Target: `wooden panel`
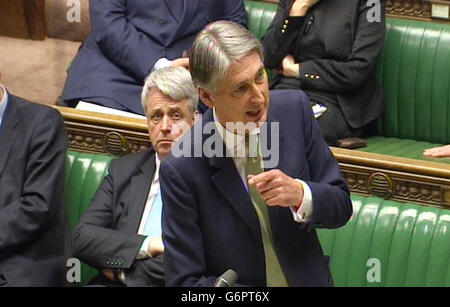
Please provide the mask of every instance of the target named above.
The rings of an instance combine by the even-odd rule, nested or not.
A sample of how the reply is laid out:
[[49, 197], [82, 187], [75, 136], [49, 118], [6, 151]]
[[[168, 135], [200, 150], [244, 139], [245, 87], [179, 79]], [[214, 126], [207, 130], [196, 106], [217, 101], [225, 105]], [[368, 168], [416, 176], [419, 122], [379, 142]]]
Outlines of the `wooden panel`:
[[333, 153], [341, 165], [341, 170], [349, 185], [351, 192], [369, 196], [373, 196], [405, 202], [424, 204], [433, 206], [450, 208], [450, 165], [447, 164], [403, 158], [336, 148], [332, 148]]
[[40, 40], [45, 39], [45, 21], [44, 8], [45, 0], [0, 0], [0, 35], [20, 38]]
[[[386, 0], [386, 15], [392, 17], [400, 17], [410, 19], [439, 22], [442, 23], [450, 23], [450, 20], [445, 20], [431, 17], [431, 7], [433, 3], [449, 3], [450, 0], [390, 0]], [[259, 0], [262, 2], [273, 3], [277, 4], [280, 1], [276, 0]]]
[[[425, 205], [450, 208], [450, 165], [446, 164], [395, 157], [336, 148], [332, 148], [333, 153], [339, 162], [343, 175], [346, 179], [352, 192], [364, 195], [396, 200], [402, 202], [416, 203]], [[151, 146], [148, 138], [146, 120], [142, 120], [77, 110], [63, 107], [55, 106], [63, 116], [68, 134], [69, 149], [82, 152], [106, 154], [113, 156], [120, 156], [128, 153], [143, 151]]]
[[22, 38], [30, 38], [29, 35], [28, 28], [26, 23], [25, 12], [22, 0], [0, 0], [0, 35]]
[[44, 8], [45, 4], [45, 0], [23, 0], [24, 5], [25, 17], [27, 24], [28, 31], [30, 39], [37, 40], [44, 40], [46, 35], [45, 18]]

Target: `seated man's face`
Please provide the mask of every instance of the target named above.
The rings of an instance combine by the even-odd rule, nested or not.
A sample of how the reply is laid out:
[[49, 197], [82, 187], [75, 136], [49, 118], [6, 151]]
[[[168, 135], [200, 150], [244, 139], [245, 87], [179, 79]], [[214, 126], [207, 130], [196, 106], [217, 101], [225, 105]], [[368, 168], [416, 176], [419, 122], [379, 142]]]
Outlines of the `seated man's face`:
[[159, 90], [153, 89], [148, 97], [147, 104], [147, 119], [150, 142], [157, 153], [159, 158], [162, 160], [169, 154], [172, 146], [182, 135], [190, 129], [194, 122], [194, 116], [189, 106], [188, 100], [176, 101], [160, 92]]

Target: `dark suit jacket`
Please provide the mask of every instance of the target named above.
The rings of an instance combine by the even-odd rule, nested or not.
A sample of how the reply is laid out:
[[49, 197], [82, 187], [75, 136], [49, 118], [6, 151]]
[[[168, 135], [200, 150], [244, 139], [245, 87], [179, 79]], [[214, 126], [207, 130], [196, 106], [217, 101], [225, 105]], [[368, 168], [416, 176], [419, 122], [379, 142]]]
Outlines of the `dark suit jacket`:
[[9, 286], [53, 286], [62, 285], [65, 277], [64, 242], [67, 228], [66, 211], [63, 200], [65, 160], [67, 139], [62, 118], [55, 109], [26, 101], [17, 97], [10, 95], [0, 134], [0, 276], [0, 280], [4, 278]]
[[[283, 58], [288, 54], [292, 54], [297, 62], [301, 63], [298, 86], [317, 102], [331, 96], [341, 109], [348, 124], [353, 128], [360, 128], [377, 118], [383, 111], [383, 95], [381, 85], [375, 74], [375, 67], [377, 58], [381, 51], [384, 44], [385, 28], [385, 1], [381, 1], [381, 22], [368, 22], [367, 14], [371, 15], [370, 9], [367, 5], [367, 0], [322, 0], [309, 10], [302, 27], [294, 27], [292, 23], [283, 28], [284, 22], [289, 15], [289, 11], [293, 0], [280, 0], [278, 11], [263, 40], [265, 52], [265, 65], [269, 68], [274, 68], [280, 66]], [[306, 26], [313, 16], [314, 20], [311, 25]]]
[[[164, 57], [170, 60], [181, 57], [184, 51], [188, 51], [197, 33], [201, 30], [210, 22], [222, 19], [234, 21], [246, 26], [246, 12], [242, 0], [111, 0], [109, 1], [90, 1], [91, 22], [92, 32], [85, 42], [82, 48], [74, 61], [69, 73], [63, 95], [64, 104], [70, 105], [70, 101], [81, 99], [109, 107], [144, 114], [140, 100], [140, 96], [145, 77], [149, 74], [157, 60]], [[181, 16], [173, 15], [178, 11], [183, 4], [183, 9]]]
[[[165, 258], [166, 286], [211, 286], [216, 278], [230, 268], [237, 272], [240, 284], [254, 286], [266, 286], [265, 259], [258, 218], [231, 157], [216, 157], [176, 158], [169, 156], [161, 165], [161, 186], [164, 205], [163, 224], [163, 238], [165, 246]], [[279, 121], [279, 162], [277, 168], [292, 177], [304, 180], [311, 187], [314, 210], [311, 222], [303, 225], [295, 222], [289, 208], [270, 207], [269, 212], [275, 247], [290, 286], [324, 286], [332, 283], [327, 260], [323, 255], [314, 226], [319, 225], [330, 228], [343, 226], [353, 212], [347, 185], [342, 177], [337, 163], [322, 136], [318, 125], [313, 116], [307, 96], [302, 91], [272, 91], [267, 126], [271, 127]], [[204, 144], [211, 134], [193, 137], [196, 126], [183, 138], [183, 142], [190, 141], [193, 147]], [[208, 110], [199, 124], [203, 127], [213, 120], [212, 110]], [[275, 132], [267, 140], [267, 149], [275, 142]]]
[[[136, 257], [145, 238], [137, 233], [155, 171], [155, 155], [153, 149], [135, 154], [131, 154], [114, 160], [109, 169], [109, 173], [98, 190], [90, 206], [81, 219], [74, 232], [74, 255], [87, 264], [99, 269], [109, 268], [118, 269], [126, 269], [126, 280], [128, 286], [135, 286], [152, 285], [152, 277], [141, 272], [145, 268], [141, 266], [145, 261], [150, 266], [154, 265], [155, 259], [140, 260], [136, 262]], [[162, 263], [159, 270], [150, 274], [162, 274]], [[141, 277], [135, 279], [137, 275]]]

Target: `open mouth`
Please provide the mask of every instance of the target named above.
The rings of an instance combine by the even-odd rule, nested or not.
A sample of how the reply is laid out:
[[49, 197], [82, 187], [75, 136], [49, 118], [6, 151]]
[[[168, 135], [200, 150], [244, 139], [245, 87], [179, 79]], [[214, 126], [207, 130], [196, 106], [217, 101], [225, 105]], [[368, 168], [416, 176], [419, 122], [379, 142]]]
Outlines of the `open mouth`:
[[246, 113], [247, 117], [248, 117], [254, 121], [259, 120], [262, 116], [264, 112], [264, 109], [262, 108], [256, 111], [247, 111]]

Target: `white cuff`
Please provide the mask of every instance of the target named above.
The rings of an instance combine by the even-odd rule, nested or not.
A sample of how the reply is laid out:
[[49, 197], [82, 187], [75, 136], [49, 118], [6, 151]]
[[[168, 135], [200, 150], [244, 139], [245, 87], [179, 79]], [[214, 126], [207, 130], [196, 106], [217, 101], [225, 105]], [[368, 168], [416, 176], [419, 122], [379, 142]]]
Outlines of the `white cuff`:
[[294, 220], [299, 223], [303, 223], [307, 222], [311, 219], [313, 211], [313, 206], [312, 193], [310, 187], [303, 181], [299, 179], [294, 179], [297, 181], [301, 183], [303, 187], [303, 199], [301, 205], [299, 209], [297, 208], [290, 207]]
[[124, 270], [120, 270], [118, 274], [118, 277], [120, 281], [124, 284], [126, 284], [126, 279], [125, 272]]
[[171, 61], [166, 58], [160, 58], [154, 65], [152, 69], [152, 72], [156, 70], [157, 70], [171, 66], [172, 61]]
[[148, 252], [149, 245], [151, 240], [151, 237], [147, 236], [145, 240], [144, 240], [138, 253], [136, 257], [137, 260], [151, 258], [151, 256]]

